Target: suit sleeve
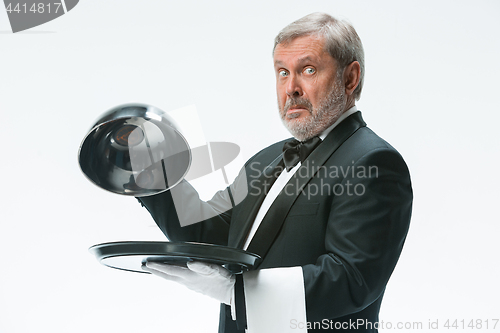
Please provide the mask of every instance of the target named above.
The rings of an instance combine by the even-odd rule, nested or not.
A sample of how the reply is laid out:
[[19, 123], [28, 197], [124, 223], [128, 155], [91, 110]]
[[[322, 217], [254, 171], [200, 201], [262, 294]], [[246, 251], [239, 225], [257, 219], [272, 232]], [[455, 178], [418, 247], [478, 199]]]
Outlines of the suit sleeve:
[[[184, 181], [177, 185], [177, 195], [182, 192], [183, 200], [178, 200], [184, 204], [182, 206], [174, 204], [174, 196], [171, 190], [150, 196], [137, 198], [141, 205], [147, 209], [162, 232], [171, 241], [190, 241], [226, 245], [229, 227], [230, 215], [230, 209], [222, 210], [221, 214], [212, 214], [217, 210], [209, 204], [200, 200], [197, 192], [191, 186], [188, 182]], [[205, 212], [210, 218], [183, 226], [181, 222], [184, 218], [189, 218], [191, 222], [197, 216], [189, 216], [188, 211], [197, 212]], [[191, 206], [191, 210], [186, 208]]]
[[246, 181], [246, 171], [243, 167], [233, 183], [225, 189], [217, 192], [212, 199], [206, 202], [200, 199], [198, 193], [188, 182], [184, 180], [170, 190], [155, 195], [137, 198], [140, 203], [148, 210], [156, 223], [170, 241], [193, 241], [223, 245], [227, 245], [229, 229], [233, 207], [242, 201], [248, 195], [248, 187]]
[[327, 253], [319, 257], [315, 264], [303, 265], [303, 269], [307, 316], [308, 321], [320, 321], [326, 318], [336, 318], [363, 310], [382, 294], [399, 257], [409, 226], [412, 202], [412, 192], [408, 169], [402, 158], [394, 149], [380, 148], [369, 152], [353, 164], [355, 173], [348, 173], [341, 182], [332, 201], [325, 237], [325, 246]]

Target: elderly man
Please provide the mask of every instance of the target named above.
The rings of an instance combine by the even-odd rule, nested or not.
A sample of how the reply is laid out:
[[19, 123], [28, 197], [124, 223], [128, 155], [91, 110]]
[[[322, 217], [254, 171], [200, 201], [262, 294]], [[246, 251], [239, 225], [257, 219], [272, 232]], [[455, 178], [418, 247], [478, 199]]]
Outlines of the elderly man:
[[[148, 262], [146, 269], [163, 278], [181, 283], [194, 290], [217, 299], [222, 302], [219, 332], [307, 332], [342, 331], [377, 332], [378, 314], [386, 285], [399, 257], [408, 230], [411, 212], [412, 192], [408, 168], [399, 153], [367, 127], [355, 105], [361, 94], [364, 71], [364, 57], [361, 41], [351, 24], [321, 13], [313, 13], [284, 28], [275, 39], [274, 64], [279, 111], [283, 122], [295, 139], [277, 143], [260, 151], [245, 164], [244, 172], [227, 189], [216, 194], [211, 201], [204, 203], [195, 198], [184, 202], [189, 211], [213, 211], [209, 219], [181, 227], [179, 206], [174, 209], [171, 191], [149, 197], [140, 198], [163, 232], [172, 240], [209, 242], [248, 250], [262, 257], [253, 271], [234, 276], [220, 266], [194, 262], [186, 268]], [[242, 187], [249, 189], [248, 194], [231, 207]]]

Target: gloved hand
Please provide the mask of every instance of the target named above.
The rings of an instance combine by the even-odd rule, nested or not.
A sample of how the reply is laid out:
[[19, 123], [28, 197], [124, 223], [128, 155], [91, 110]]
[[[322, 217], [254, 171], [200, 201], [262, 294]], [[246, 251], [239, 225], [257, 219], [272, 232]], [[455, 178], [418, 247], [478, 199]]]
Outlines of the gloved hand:
[[230, 306], [233, 301], [235, 278], [228, 270], [221, 266], [216, 264], [209, 264], [197, 261], [187, 262], [188, 268], [166, 264], [147, 261], [143, 269], [155, 275], [163, 278], [167, 280], [174, 281], [184, 285], [189, 289], [213, 298]]

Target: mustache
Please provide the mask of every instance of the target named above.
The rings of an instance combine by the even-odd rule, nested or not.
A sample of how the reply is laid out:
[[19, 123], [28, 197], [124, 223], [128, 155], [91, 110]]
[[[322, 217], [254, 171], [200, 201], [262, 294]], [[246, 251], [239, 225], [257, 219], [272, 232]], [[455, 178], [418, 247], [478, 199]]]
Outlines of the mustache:
[[286, 102], [283, 109], [284, 113], [286, 113], [290, 108], [295, 107], [299, 107], [303, 108], [308, 109], [310, 113], [313, 107], [311, 103], [308, 99], [304, 98], [298, 98], [290, 97]]

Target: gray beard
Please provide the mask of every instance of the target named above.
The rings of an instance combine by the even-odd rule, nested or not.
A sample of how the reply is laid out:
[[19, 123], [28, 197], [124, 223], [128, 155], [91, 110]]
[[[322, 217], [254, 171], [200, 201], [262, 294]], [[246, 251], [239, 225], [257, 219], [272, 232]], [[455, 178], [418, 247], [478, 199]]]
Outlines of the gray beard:
[[[345, 97], [345, 93], [344, 89], [338, 89], [338, 87], [342, 87], [342, 81], [336, 80], [330, 95], [322, 101], [317, 109], [313, 108], [309, 100], [300, 98], [289, 98], [285, 105], [280, 111], [281, 118], [284, 125], [292, 135], [300, 141], [304, 141], [320, 134], [339, 119], [339, 118], [345, 110], [347, 101]], [[298, 121], [291, 118], [287, 119], [286, 112], [292, 105], [302, 105], [306, 107], [312, 115], [299, 121]]]

